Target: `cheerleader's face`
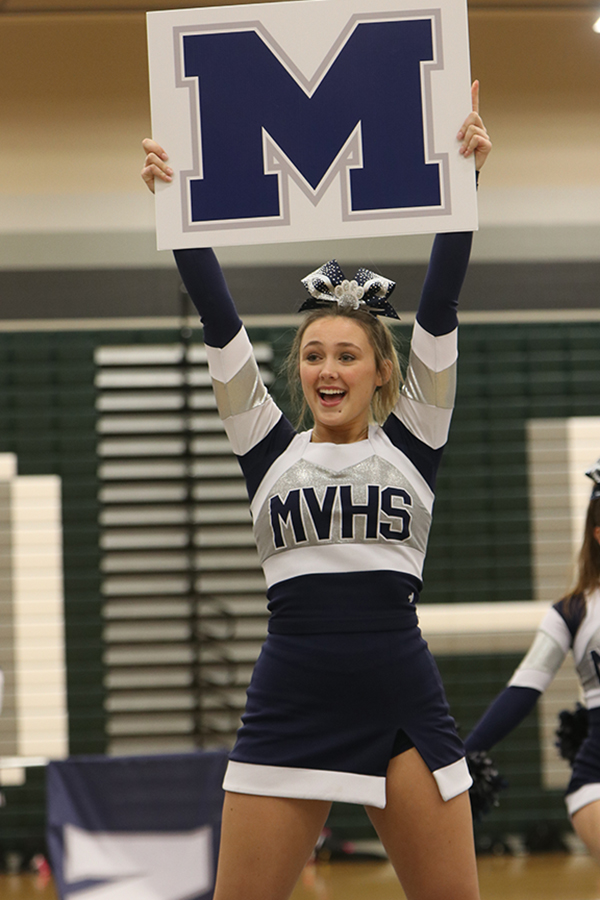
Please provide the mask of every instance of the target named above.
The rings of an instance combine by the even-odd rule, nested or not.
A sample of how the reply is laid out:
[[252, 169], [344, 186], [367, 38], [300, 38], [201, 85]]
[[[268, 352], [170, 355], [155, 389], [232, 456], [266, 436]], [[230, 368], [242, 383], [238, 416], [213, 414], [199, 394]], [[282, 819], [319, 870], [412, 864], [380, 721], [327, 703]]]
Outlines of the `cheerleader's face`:
[[364, 439], [367, 435], [372, 397], [375, 389], [383, 384], [385, 377], [377, 369], [374, 352], [367, 335], [361, 325], [349, 318], [339, 316], [320, 319], [307, 327], [302, 338], [300, 350], [300, 377], [304, 396], [314, 418], [313, 441], [327, 441], [337, 443], [353, 442]]

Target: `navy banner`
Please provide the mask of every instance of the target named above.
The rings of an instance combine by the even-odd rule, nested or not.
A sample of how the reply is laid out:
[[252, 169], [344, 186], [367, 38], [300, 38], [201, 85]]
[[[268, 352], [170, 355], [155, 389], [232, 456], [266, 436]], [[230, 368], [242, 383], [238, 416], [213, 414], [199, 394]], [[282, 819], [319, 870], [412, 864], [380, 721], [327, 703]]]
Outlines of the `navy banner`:
[[227, 762], [227, 752], [112, 758], [100, 756], [74, 758], [49, 764], [47, 772], [47, 811], [48, 847], [57, 890], [61, 900], [208, 900], [213, 896], [223, 796], [221, 785]]

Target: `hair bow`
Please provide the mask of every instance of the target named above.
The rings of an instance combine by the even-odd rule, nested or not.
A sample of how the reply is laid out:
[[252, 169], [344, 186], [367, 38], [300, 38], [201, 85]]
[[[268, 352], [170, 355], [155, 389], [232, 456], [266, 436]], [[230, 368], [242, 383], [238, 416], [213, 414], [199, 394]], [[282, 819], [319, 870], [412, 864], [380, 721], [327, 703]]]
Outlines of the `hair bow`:
[[359, 268], [353, 280], [348, 280], [336, 260], [331, 260], [301, 280], [303, 284], [311, 296], [304, 302], [299, 311], [303, 311], [337, 303], [341, 308], [352, 309], [364, 308], [374, 315], [382, 315], [392, 318], [399, 319], [398, 315], [387, 299], [397, 284], [363, 267]]
[[585, 474], [594, 481], [594, 486], [592, 490], [591, 500], [600, 499], [600, 458]]

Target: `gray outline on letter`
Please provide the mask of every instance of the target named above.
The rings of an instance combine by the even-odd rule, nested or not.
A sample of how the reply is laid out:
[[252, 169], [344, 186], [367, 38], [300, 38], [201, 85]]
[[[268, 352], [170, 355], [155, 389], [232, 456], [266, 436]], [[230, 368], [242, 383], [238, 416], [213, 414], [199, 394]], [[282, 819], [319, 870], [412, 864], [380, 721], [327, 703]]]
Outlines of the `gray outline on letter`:
[[[311, 78], [306, 77], [260, 21], [182, 26], [173, 27], [176, 88], [186, 88], [189, 92], [192, 138], [192, 168], [181, 172], [179, 176], [182, 218], [183, 233], [258, 227], [290, 226], [291, 221], [289, 194], [289, 179], [293, 180], [316, 207], [339, 173], [341, 194], [341, 222], [373, 221], [452, 214], [448, 153], [435, 153], [431, 80], [431, 72], [443, 69], [443, 54], [441, 9], [434, 9], [378, 13], [357, 13], [352, 16]], [[362, 141], [360, 137], [360, 121], [345, 142], [316, 189], [312, 188], [267, 131], [263, 127], [263, 156], [265, 173], [278, 174], [280, 213], [278, 217], [213, 220], [201, 223], [191, 223], [188, 183], [192, 179], [202, 178], [200, 103], [197, 77], [189, 78], [183, 75], [182, 37], [187, 34], [239, 32], [255, 31], [310, 98], [358, 25], [364, 22], [385, 21], [399, 21], [403, 19], [428, 19], [432, 21], [433, 61], [421, 61], [422, 98], [426, 163], [438, 165], [440, 172], [441, 203], [439, 207], [372, 210], [356, 212], [351, 209], [350, 169], [362, 167]]]

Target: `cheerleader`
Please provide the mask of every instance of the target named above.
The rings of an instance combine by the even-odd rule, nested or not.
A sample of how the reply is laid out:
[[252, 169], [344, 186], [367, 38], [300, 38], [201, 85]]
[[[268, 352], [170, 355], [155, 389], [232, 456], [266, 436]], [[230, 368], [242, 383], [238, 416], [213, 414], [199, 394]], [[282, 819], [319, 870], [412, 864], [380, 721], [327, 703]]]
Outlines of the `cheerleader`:
[[565, 795], [565, 801], [574, 828], [596, 860], [600, 862], [600, 536], [600, 460], [586, 473], [594, 482], [586, 517], [583, 542], [579, 553], [577, 582], [572, 592], [555, 604], [544, 617], [530, 649], [505, 688], [493, 702], [466, 740], [465, 745], [468, 752], [487, 751], [514, 729], [532, 709], [555, 675], [570, 649], [573, 654], [587, 709], [587, 735], [572, 755], [572, 776]]
[[[410, 900], [479, 900], [468, 790], [471, 780], [435, 663], [419, 631], [416, 609], [433, 503], [436, 473], [449, 428], [455, 386], [457, 302], [469, 259], [472, 234], [443, 234], [436, 238], [413, 332], [408, 370], [402, 389], [399, 365], [390, 332], [380, 316], [397, 317], [388, 300], [394, 284], [364, 268], [349, 282], [333, 260], [305, 278], [307, 316], [296, 335], [289, 363], [292, 386], [298, 386], [314, 427], [297, 433], [264, 388], [246, 335], [212, 250], [176, 250], [175, 256], [183, 281], [200, 315], [219, 412], [246, 479], [257, 546], [266, 577], [270, 617], [267, 637], [253, 673], [241, 726], [226, 773], [221, 845], [214, 900], [287, 900], [325, 824], [333, 800], [364, 804]], [[472, 89], [473, 109], [458, 133], [457, 150], [481, 168], [492, 146], [478, 112], [478, 83]], [[153, 191], [155, 177], [170, 183], [174, 175], [164, 149], [148, 138], [142, 178]]]

